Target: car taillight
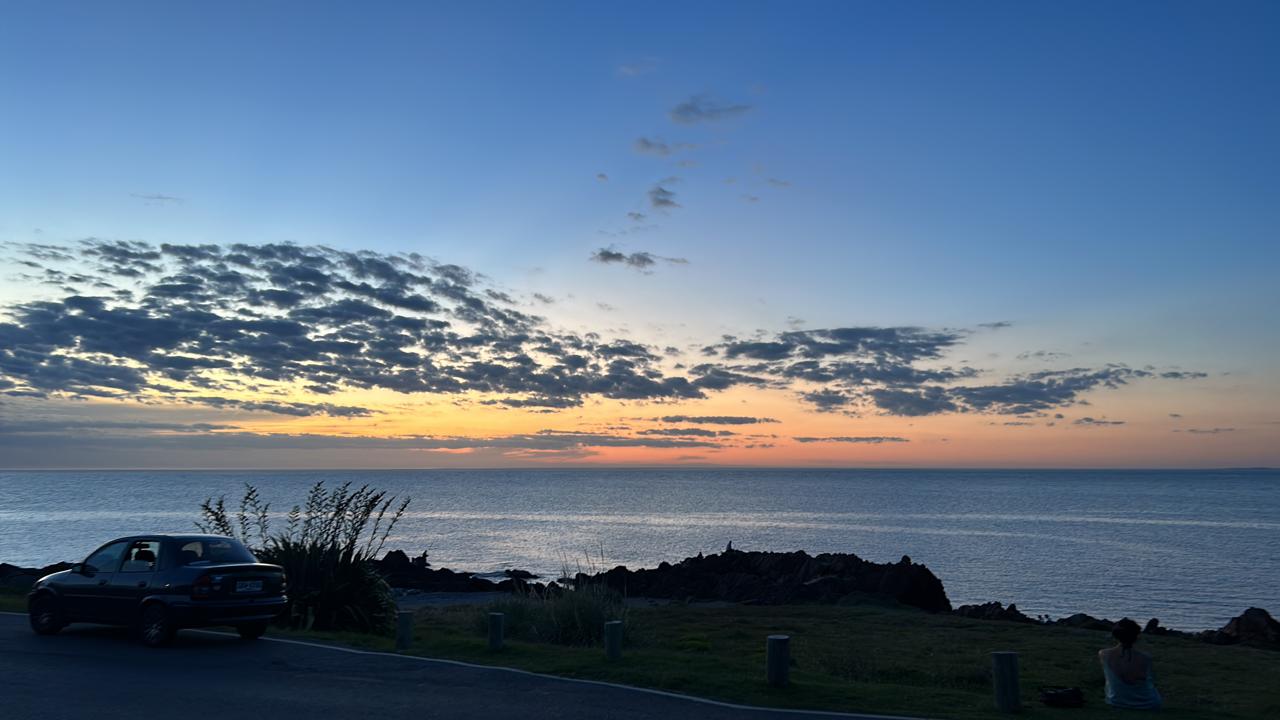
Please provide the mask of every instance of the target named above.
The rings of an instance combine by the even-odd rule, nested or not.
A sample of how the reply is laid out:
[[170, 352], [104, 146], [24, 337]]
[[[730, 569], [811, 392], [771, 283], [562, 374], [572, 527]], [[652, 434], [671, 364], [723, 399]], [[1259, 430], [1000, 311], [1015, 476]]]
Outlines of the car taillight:
[[199, 577], [193, 582], [191, 594], [192, 598], [206, 598], [212, 595], [214, 584], [212, 576], [206, 574]]

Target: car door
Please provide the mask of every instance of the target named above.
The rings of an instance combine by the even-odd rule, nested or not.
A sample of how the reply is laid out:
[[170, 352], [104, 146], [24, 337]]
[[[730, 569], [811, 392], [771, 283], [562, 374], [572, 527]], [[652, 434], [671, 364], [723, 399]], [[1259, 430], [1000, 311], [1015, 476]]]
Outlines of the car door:
[[111, 622], [128, 623], [135, 621], [141, 599], [149, 592], [158, 572], [162, 542], [155, 538], [142, 538], [131, 541], [125, 551], [121, 565], [105, 586], [107, 599], [105, 606]]
[[105, 622], [111, 614], [109, 608], [109, 584], [120, 564], [130, 541], [125, 540], [110, 543], [93, 552], [81, 565], [79, 572], [68, 573], [58, 584], [57, 589], [69, 615], [74, 619], [93, 622]]

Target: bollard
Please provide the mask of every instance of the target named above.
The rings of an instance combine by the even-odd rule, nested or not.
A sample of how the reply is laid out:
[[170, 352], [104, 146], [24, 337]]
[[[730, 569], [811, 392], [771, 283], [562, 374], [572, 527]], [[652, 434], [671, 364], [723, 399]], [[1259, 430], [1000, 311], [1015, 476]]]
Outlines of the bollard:
[[504, 625], [505, 617], [503, 613], [494, 612], [489, 614], [489, 649], [492, 651], [498, 651], [503, 649], [504, 645]]
[[789, 681], [789, 635], [771, 635], [767, 637], [766, 654], [766, 671], [768, 685], [776, 687], [785, 687]]
[[397, 614], [397, 629], [395, 646], [397, 650], [406, 650], [412, 645], [413, 635], [413, 625], [414, 613], [411, 611], [399, 611]]
[[617, 661], [621, 658], [623, 629], [623, 622], [618, 620], [608, 621], [604, 623], [604, 639], [606, 656], [609, 661]]
[[1002, 712], [1017, 712], [1020, 708], [1020, 694], [1018, 668], [1018, 654], [1014, 652], [992, 652], [992, 659], [993, 679], [996, 708]]

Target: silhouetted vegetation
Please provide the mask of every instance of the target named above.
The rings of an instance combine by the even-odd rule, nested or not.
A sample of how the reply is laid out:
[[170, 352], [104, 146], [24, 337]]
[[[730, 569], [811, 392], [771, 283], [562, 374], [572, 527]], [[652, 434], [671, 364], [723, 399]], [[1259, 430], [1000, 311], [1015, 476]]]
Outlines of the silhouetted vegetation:
[[397, 607], [390, 587], [370, 563], [382, 550], [388, 537], [410, 502], [365, 485], [353, 490], [348, 482], [330, 491], [319, 481], [309, 491], [304, 504], [291, 507], [284, 532], [271, 532], [270, 504], [263, 502], [256, 488], [248, 483], [236, 512], [227, 509], [224, 497], [206, 499], [201, 505], [201, 520], [196, 523], [202, 531], [235, 537], [251, 548], [261, 561], [282, 566], [288, 576], [290, 603], [289, 615], [282, 620], [291, 627], [303, 629], [385, 632], [393, 627]]
[[477, 610], [474, 622], [476, 632], [487, 633], [487, 617], [490, 612], [500, 612], [505, 614], [507, 636], [529, 641], [582, 646], [602, 643], [604, 622], [620, 619], [624, 624], [624, 638], [629, 633], [631, 624], [623, 597], [600, 582], [586, 582], [567, 589], [556, 585], [544, 590], [528, 590], [514, 595], [509, 599], [499, 601]]

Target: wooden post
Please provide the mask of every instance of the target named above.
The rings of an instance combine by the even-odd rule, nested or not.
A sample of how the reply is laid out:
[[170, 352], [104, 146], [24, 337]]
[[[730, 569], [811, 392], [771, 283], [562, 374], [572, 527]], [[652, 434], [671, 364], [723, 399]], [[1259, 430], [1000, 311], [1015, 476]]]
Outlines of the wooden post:
[[504, 625], [505, 617], [503, 613], [491, 612], [489, 615], [489, 649], [492, 651], [498, 651], [503, 649], [504, 645]]
[[789, 681], [789, 667], [790, 663], [789, 652], [789, 635], [771, 635], [767, 637], [766, 652], [766, 672], [768, 685], [775, 687], [785, 687]]
[[604, 640], [606, 656], [609, 661], [618, 661], [621, 657], [622, 650], [623, 622], [618, 620], [608, 621], [604, 623]]
[[1020, 695], [1018, 665], [1018, 654], [1014, 652], [992, 652], [993, 679], [996, 708], [1000, 711], [1009, 713], [1016, 712], [1020, 709]]
[[413, 625], [414, 613], [411, 611], [398, 611], [397, 616], [397, 629], [395, 646], [397, 650], [406, 650], [412, 645], [413, 635]]

